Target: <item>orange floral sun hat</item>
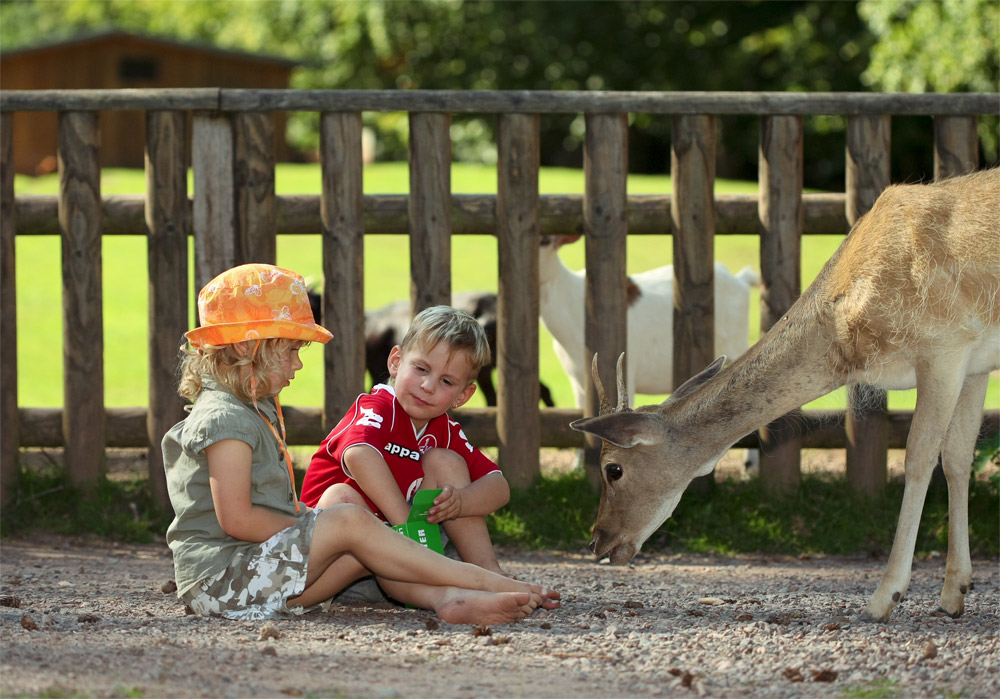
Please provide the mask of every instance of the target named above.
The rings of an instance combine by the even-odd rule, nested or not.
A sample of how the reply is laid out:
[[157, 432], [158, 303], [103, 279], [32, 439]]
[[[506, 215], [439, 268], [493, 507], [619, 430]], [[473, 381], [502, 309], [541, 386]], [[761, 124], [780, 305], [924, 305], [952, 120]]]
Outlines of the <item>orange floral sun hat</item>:
[[325, 343], [332, 339], [332, 333], [315, 322], [303, 278], [292, 271], [267, 264], [254, 263], [234, 267], [219, 275], [205, 286], [198, 295], [198, 309], [201, 326], [184, 334], [192, 346], [211, 345], [218, 346], [265, 338], [280, 338]]

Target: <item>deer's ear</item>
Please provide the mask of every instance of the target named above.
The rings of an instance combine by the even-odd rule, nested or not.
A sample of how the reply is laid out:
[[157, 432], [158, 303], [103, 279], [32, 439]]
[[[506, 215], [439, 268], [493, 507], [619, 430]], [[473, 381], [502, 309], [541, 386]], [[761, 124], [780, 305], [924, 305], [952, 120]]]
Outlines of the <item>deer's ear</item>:
[[656, 414], [629, 412], [617, 412], [604, 415], [580, 419], [569, 424], [573, 429], [594, 435], [603, 440], [622, 448], [629, 448], [641, 445], [654, 445], [663, 441], [664, 435], [662, 420]]
[[715, 376], [722, 370], [726, 360], [726, 356], [722, 355], [715, 360], [707, 367], [696, 375], [685, 382], [673, 392], [667, 399], [664, 404], [680, 399], [690, 394], [707, 381]]

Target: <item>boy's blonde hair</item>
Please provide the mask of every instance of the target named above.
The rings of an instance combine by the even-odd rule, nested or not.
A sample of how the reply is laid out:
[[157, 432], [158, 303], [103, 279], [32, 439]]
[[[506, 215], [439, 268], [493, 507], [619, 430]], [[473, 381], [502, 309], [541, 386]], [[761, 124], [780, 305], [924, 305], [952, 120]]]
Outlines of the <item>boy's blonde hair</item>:
[[181, 376], [177, 393], [193, 402], [203, 390], [205, 378], [210, 378], [233, 393], [239, 400], [250, 403], [260, 396], [254, 396], [254, 387], [268, 386], [268, 377], [271, 372], [278, 370], [280, 356], [290, 345], [303, 346], [309, 344], [301, 341], [283, 338], [265, 338], [258, 341], [247, 341], [224, 345], [213, 345], [203, 344], [197, 347], [181, 346], [182, 357], [180, 367]]
[[470, 383], [482, 368], [490, 364], [492, 357], [485, 331], [478, 321], [468, 313], [449, 306], [442, 305], [427, 308], [418, 314], [413, 320], [400, 345], [403, 354], [414, 348], [428, 352], [439, 343], [444, 342], [449, 349], [449, 359], [456, 352], [464, 352], [471, 366]]

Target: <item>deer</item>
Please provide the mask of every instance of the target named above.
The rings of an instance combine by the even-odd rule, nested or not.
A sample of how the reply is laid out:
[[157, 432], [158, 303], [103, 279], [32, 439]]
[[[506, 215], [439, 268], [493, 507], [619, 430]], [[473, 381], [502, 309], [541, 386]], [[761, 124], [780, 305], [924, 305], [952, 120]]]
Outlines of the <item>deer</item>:
[[687, 486], [695, 477], [707, 474], [735, 440], [843, 385], [865, 383], [889, 390], [917, 388], [915, 408], [906, 443], [904, 492], [891, 551], [878, 587], [858, 617], [862, 620], [886, 623], [908, 589], [918, 527], [928, 485], [940, 455], [948, 489], [949, 527], [946, 566], [938, 613], [961, 617], [972, 578], [968, 530], [968, 488], [973, 451], [981, 423], [989, 372], [1000, 368], [1000, 169], [991, 169], [928, 184], [893, 185], [883, 191], [867, 214], [860, 218], [814, 281], [787, 312], [752, 348], [726, 367], [724, 355], [676, 389], [662, 404], [630, 409], [619, 356], [616, 407], [612, 409], [600, 379], [595, 355], [592, 370], [600, 414], [571, 422], [572, 428], [601, 438], [601, 496], [590, 547], [596, 556], [618, 564], [629, 562], [652, 533], [672, 514]]
[[[673, 311], [673, 265], [666, 265], [626, 277], [627, 313], [627, 347], [631, 357], [638, 358], [628, 364], [626, 382], [630, 396], [636, 392], [659, 394], [669, 393], [673, 388], [673, 329], [670, 321]], [[553, 337], [553, 349], [569, 379], [577, 408], [583, 407], [585, 400], [585, 379], [588, 367], [585, 354], [584, 325], [585, 270], [571, 271], [558, 255], [558, 248], [577, 241], [581, 235], [548, 236], [541, 238], [539, 254], [540, 300], [539, 309], [542, 322]], [[721, 263], [715, 263], [714, 270], [715, 310], [714, 331], [716, 353], [737, 356], [748, 349], [750, 288], [759, 284], [759, 274], [749, 265], [734, 275]], [[757, 466], [757, 450], [748, 450], [744, 455], [744, 464], [750, 471]]]

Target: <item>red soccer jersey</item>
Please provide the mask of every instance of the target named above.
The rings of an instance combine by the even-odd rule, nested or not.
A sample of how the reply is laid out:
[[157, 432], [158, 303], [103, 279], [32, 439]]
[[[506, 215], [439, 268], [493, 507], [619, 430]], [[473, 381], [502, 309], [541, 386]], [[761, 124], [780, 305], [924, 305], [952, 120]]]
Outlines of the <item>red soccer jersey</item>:
[[382, 384], [373, 387], [372, 393], [359, 396], [352, 407], [323, 442], [312, 458], [302, 485], [301, 500], [312, 508], [328, 487], [337, 483], [347, 483], [361, 494], [374, 512], [381, 518], [385, 518], [343, 466], [342, 457], [347, 447], [362, 444], [378, 450], [393, 474], [401, 491], [408, 501], [419, 488], [424, 476], [421, 461], [422, 455], [432, 448], [447, 448], [461, 455], [467, 464], [472, 482], [500, 468], [469, 442], [459, 424], [444, 414], [429, 421], [421, 433], [416, 432], [409, 417], [396, 399], [392, 387]]

